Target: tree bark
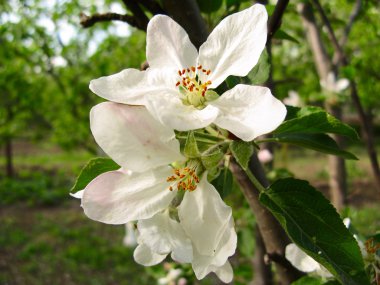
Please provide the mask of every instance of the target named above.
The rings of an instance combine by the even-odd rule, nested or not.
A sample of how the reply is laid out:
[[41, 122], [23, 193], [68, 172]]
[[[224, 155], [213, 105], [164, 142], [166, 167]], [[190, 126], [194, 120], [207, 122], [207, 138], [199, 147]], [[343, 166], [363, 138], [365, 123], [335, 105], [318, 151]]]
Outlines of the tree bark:
[[[328, 73], [333, 72], [331, 63], [324, 46], [320, 34], [320, 30], [316, 23], [311, 4], [306, 2], [298, 4], [298, 9], [301, 16], [306, 35], [312, 51], [315, 63], [320, 80], [327, 81]], [[329, 189], [332, 202], [339, 212], [346, 204], [347, 180], [345, 161], [343, 158], [336, 156], [329, 156]], [[325, 101], [325, 108], [331, 113], [339, 119], [341, 119], [341, 111], [339, 106], [334, 101], [327, 98]], [[337, 136], [333, 136], [339, 146], [342, 148], [343, 138]]]
[[178, 23], [186, 30], [189, 36], [192, 43], [198, 48], [200, 47], [203, 42], [205, 42], [209, 33], [207, 29], [206, 24], [204, 20], [201, 15], [198, 5], [195, 0], [181, 0], [179, 6], [179, 1], [175, 0], [162, 0], [164, 10]]
[[[358, 94], [357, 87], [355, 80], [351, 78], [350, 86], [351, 84], [351, 96], [352, 102], [359, 115], [363, 138], [365, 142], [375, 180], [376, 187], [380, 192], [380, 169], [374, 142], [374, 136], [371, 125], [371, 120], [364, 111], [360, 98]], [[362, 4], [362, 0], [356, 0], [356, 2], [351, 13], [348, 23], [345, 28], [342, 39], [339, 43], [336, 38], [334, 32], [328, 19], [323, 9], [318, 0], [313, 0], [323, 20], [328, 32], [329, 38], [332, 40], [335, 51], [333, 61], [336, 71], [341, 66], [346, 66], [350, 63], [344, 52], [343, 47], [347, 41], [353, 24], [357, 16], [359, 15]]]
[[265, 244], [259, 228], [256, 224], [255, 231], [255, 240], [256, 242], [254, 255], [253, 262], [254, 274], [254, 278], [251, 284], [254, 285], [268, 285], [273, 284], [273, 275], [271, 270], [271, 266], [265, 262], [266, 254]]
[[[331, 200], [332, 203], [339, 212], [347, 205], [347, 176], [345, 164], [345, 160], [341, 158], [336, 156], [330, 155], [328, 159], [329, 161], [329, 180]], [[341, 120], [342, 116], [341, 108], [332, 105], [326, 104], [327, 111], [335, 117]], [[332, 135], [333, 138], [337, 143], [340, 146], [344, 145], [344, 142], [341, 136]]]
[[[285, 257], [285, 246], [290, 243], [289, 239], [281, 226], [269, 210], [262, 206], [259, 201], [259, 192], [250, 181], [243, 170], [233, 160], [230, 165], [231, 170], [240, 186], [242, 191], [250, 206], [256, 218], [257, 224], [263, 239], [269, 260], [274, 262], [276, 268], [276, 272], [278, 276], [278, 281], [280, 285], [286, 285], [290, 284], [301, 277], [303, 274], [291, 265], [291, 264]], [[269, 184], [266, 179], [264, 171], [255, 154], [251, 159], [250, 166], [258, 179], [263, 186], [267, 187]]]
[[13, 156], [13, 154], [12, 142], [11, 138], [6, 138], [5, 142], [5, 146], [4, 151], [5, 149], [6, 167], [6, 176], [9, 178], [13, 178], [14, 176]]

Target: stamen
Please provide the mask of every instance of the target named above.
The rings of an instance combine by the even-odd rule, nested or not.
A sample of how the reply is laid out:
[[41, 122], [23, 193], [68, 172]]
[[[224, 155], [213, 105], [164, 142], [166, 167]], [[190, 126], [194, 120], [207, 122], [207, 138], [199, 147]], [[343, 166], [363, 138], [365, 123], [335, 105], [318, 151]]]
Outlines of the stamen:
[[[182, 169], [174, 169], [173, 171], [175, 175], [171, 176], [167, 178], [167, 182], [169, 182], [178, 181], [176, 185], [177, 190], [180, 191], [194, 191], [197, 187], [198, 182], [199, 184], [199, 178], [196, 174], [194, 170], [189, 168], [190, 167], [186, 167]], [[169, 190], [173, 192], [173, 186], [169, 186]]]
[[[194, 106], [198, 108], [203, 108], [205, 101], [205, 94], [208, 89], [208, 86], [212, 84], [210, 80], [207, 81], [203, 78], [211, 73], [211, 69], [206, 69], [200, 64], [196, 66], [191, 66], [178, 71], [179, 76], [181, 77], [179, 81], [176, 82], [176, 87], [181, 87], [181, 94], [186, 97], [182, 99], [186, 101], [186, 103]], [[203, 72], [204, 76], [199, 76]], [[201, 77], [204, 81], [202, 83]]]

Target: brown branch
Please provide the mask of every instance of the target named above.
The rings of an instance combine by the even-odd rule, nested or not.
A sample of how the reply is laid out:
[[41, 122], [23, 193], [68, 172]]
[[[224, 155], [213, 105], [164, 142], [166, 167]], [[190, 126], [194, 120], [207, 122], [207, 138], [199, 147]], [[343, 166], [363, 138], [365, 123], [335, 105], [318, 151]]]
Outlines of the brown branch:
[[[349, 20], [344, 30], [343, 35], [339, 43], [342, 48], [342, 50], [347, 41], [354, 22], [359, 14], [359, 13], [361, 9], [362, 1], [360, 0], [356, 0], [356, 2], [354, 6], [350, 15]], [[339, 55], [336, 53], [335, 52], [333, 59], [334, 64], [338, 64], [337, 63], [339, 59]]]
[[319, 1], [320, 0], [312, 0], [317, 10], [321, 17], [323, 22], [327, 29], [328, 33], [327, 33], [330, 40], [333, 43], [335, 51], [338, 57], [337, 62], [341, 63], [346, 64], [346, 58], [340, 44], [339, 43], [336, 37], [333, 29], [330, 22], [325, 13]]
[[267, 42], [269, 42], [277, 30], [279, 29], [281, 25], [281, 21], [286, 8], [289, 2], [289, 0], [279, 0], [277, 3], [274, 11], [268, 22], [268, 35]]
[[125, 5], [127, 9], [131, 11], [136, 21], [141, 28], [142, 26], [142, 30], [146, 30], [149, 20], [149, 19], [141, 8], [138, 3], [138, 1], [132, 0], [123, 0], [123, 2]]
[[90, 16], [87, 15], [81, 12], [80, 17], [80, 23], [82, 27], [87, 28], [92, 26], [99, 22], [117, 21], [121, 21], [127, 23], [132, 26], [142, 30], [145, 29], [141, 26], [139, 24], [135, 17], [127, 14], [124, 15], [116, 13], [107, 13], [101, 14], [97, 13]]
[[[302, 273], [284, 261], [285, 257], [285, 247], [290, 242], [285, 232], [278, 222], [269, 210], [261, 205], [259, 201], [259, 191], [256, 189], [240, 166], [235, 161], [231, 161], [230, 168], [236, 179], [256, 218], [257, 224], [264, 241], [266, 251], [268, 255], [276, 258], [271, 260], [276, 264], [276, 270], [279, 275], [280, 284], [290, 284], [302, 276]], [[250, 164], [250, 169], [254, 170], [256, 176], [263, 186], [268, 186], [269, 184], [265, 177], [265, 173], [255, 154], [253, 155]], [[276, 262], [280, 260], [282, 262]]]
[[166, 15], [167, 14], [162, 8], [159, 3], [153, 0], [140, 0], [139, 2], [154, 15], [158, 14], [162, 14]]
[[205, 22], [200, 12], [197, 2], [194, 0], [180, 0], [182, 1], [174, 0], [162, 0], [163, 7], [172, 18], [186, 30], [189, 36], [192, 43], [198, 48], [205, 42], [207, 38], [209, 33]]

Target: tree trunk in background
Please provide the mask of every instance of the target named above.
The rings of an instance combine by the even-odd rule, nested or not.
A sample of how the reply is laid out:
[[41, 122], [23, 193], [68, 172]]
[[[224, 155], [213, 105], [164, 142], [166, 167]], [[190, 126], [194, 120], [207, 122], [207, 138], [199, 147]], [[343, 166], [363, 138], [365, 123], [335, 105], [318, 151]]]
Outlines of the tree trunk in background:
[[11, 138], [7, 138], [5, 142], [5, 146], [4, 151], [5, 149], [6, 168], [6, 176], [9, 178], [13, 178], [14, 174], [13, 159], [12, 142]]
[[269, 285], [273, 284], [273, 275], [271, 270], [271, 266], [265, 262], [266, 251], [264, 242], [258, 226], [256, 224], [255, 231], [255, 240], [256, 242], [254, 255], [253, 262], [254, 274], [254, 278], [251, 284], [254, 285]]
[[379, 192], [380, 190], [380, 171], [379, 162], [377, 158], [377, 154], [374, 140], [374, 136], [372, 122], [371, 111], [366, 114], [360, 100], [357, 89], [356, 83], [352, 81], [351, 86], [351, 97], [354, 105], [358, 112], [361, 124], [363, 140], [365, 141], [373, 173], [375, 180], [375, 186]]
[[[345, 160], [337, 156], [329, 155], [328, 159], [329, 161], [329, 181], [331, 200], [332, 203], [339, 212], [344, 208], [347, 203], [347, 176], [345, 164]], [[341, 108], [326, 104], [326, 108], [329, 113], [340, 120], [342, 119], [342, 115]], [[332, 136], [337, 143], [341, 147], [345, 144], [341, 136], [333, 135]]]
[[[307, 3], [300, 3], [297, 7], [302, 19], [302, 22], [306, 33], [307, 39], [310, 45], [313, 54], [314, 60], [320, 80], [327, 81], [328, 73], [333, 72], [331, 62], [328, 56], [319, 33], [320, 29], [317, 25], [310, 3], [306, 2]], [[347, 176], [346, 172], [345, 161], [343, 158], [336, 156], [329, 156], [329, 189], [332, 202], [338, 211], [344, 207], [346, 203], [347, 183]], [[325, 102], [325, 107], [331, 114], [341, 120], [341, 108], [328, 99]], [[339, 146], [342, 148], [343, 138], [337, 136], [333, 136]]]

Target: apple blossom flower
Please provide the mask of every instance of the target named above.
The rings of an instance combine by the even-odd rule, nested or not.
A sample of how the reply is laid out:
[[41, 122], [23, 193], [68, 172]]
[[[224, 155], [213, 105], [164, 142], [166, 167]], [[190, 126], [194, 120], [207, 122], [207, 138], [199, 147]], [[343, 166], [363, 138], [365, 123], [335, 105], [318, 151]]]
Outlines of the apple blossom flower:
[[285, 251], [285, 256], [292, 264], [295, 267], [299, 270], [303, 272], [309, 273], [313, 273], [317, 275], [325, 278], [332, 277], [332, 275], [326, 268], [309, 256], [299, 248], [296, 244], [292, 243], [286, 246]]
[[[148, 266], [160, 263], [170, 252], [172, 258], [179, 262], [191, 262], [197, 278], [202, 278], [210, 272], [214, 272], [223, 280], [231, 281], [233, 274], [228, 259], [236, 250], [236, 236], [231, 208], [224, 203], [216, 189], [207, 180], [207, 173], [200, 173], [196, 162], [186, 160], [180, 152], [179, 142], [175, 138], [174, 131], [155, 120], [144, 107], [127, 105], [110, 102], [104, 102], [93, 107], [90, 114], [90, 124], [92, 133], [99, 146], [116, 162], [122, 167], [118, 170], [106, 172], [93, 179], [83, 190], [75, 194], [80, 200], [85, 213], [91, 219], [109, 224], [125, 224], [132, 221], [137, 221], [137, 239], [138, 245], [133, 255], [137, 262]], [[169, 216], [172, 211], [179, 221]], [[178, 199], [182, 199], [179, 206]]]
[[158, 284], [161, 285], [175, 285], [176, 283], [176, 281], [183, 272], [181, 269], [176, 269], [170, 268], [168, 274], [164, 277], [162, 277], [158, 279]]
[[123, 239], [123, 244], [127, 247], [131, 247], [133, 248], [137, 245], [137, 241], [136, 236], [134, 230], [134, 223], [130, 222], [129, 221], [126, 225], [125, 223], [125, 235]]
[[349, 80], [345, 78], [337, 79], [334, 73], [333, 72], [329, 72], [327, 77], [326, 80], [321, 80], [320, 83], [321, 87], [327, 91], [333, 93], [340, 93], [347, 89], [349, 85]]
[[92, 80], [90, 84], [90, 89], [99, 96], [113, 102], [134, 105], [144, 105], [157, 120], [173, 129], [181, 131], [203, 128], [213, 123], [219, 127], [226, 129], [244, 141], [250, 141], [263, 134], [273, 131], [284, 120], [286, 113], [286, 107], [273, 96], [268, 88], [264, 87], [239, 84], [219, 96], [213, 89], [219, 86], [229, 75], [244, 76], [256, 65], [265, 46], [267, 35], [267, 13], [264, 5], [256, 4], [249, 8], [229, 16], [222, 20], [201, 46], [198, 51], [191, 42], [185, 30], [169, 17], [164, 15], [156, 15], [150, 21], [147, 28], [147, 39], [146, 56], [150, 67], [145, 72], [134, 69], [126, 69], [113, 75]]
[[260, 162], [264, 164], [271, 162], [273, 159], [273, 154], [267, 149], [261, 149], [263, 150], [259, 150], [257, 155]]
[[293, 91], [295, 90], [290, 90], [288, 93], [288, 97], [287, 97], [283, 99], [283, 103], [290, 106], [299, 107], [303, 105], [302, 102], [302, 101], [298, 93], [299, 92]]

